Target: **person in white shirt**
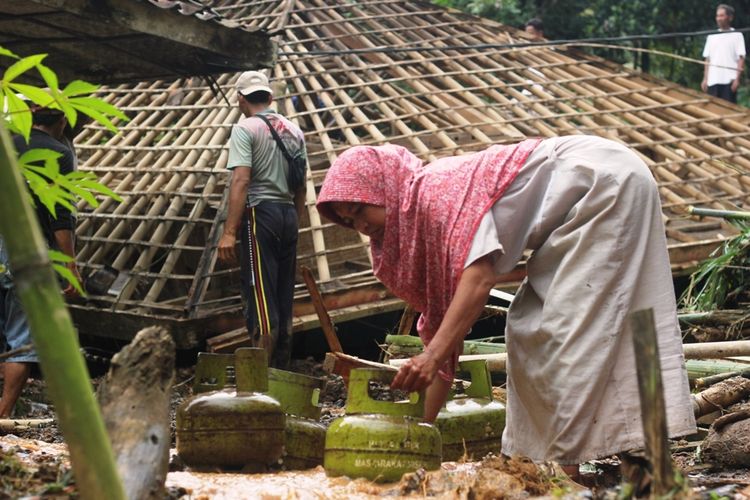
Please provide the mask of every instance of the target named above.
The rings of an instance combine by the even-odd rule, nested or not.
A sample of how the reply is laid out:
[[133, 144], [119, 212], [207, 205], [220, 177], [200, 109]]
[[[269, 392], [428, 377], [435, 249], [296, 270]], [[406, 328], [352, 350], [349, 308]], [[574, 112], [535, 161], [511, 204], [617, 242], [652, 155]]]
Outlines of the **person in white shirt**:
[[716, 11], [716, 21], [719, 29], [719, 33], [708, 35], [703, 53], [705, 59], [704, 76], [701, 86], [702, 90], [714, 96], [736, 103], [737, 99], [737, 92], [744, 66], [746, 52], [743, 34], [735, 31], [731, 26], [734, 16], [734, 10], [730, 5], [720, 4]]

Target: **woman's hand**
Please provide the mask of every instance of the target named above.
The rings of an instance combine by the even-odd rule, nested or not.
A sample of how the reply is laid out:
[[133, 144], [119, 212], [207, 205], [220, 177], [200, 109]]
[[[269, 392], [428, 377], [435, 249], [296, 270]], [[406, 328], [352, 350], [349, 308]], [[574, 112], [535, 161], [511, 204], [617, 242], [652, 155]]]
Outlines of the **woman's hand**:
[[418, 392], [428, 387], [433, 381], [437, 374], [439, 367], [438, 360], [428, 351], [424, 352], [411, 358], [408, 362], [401, 366], [397, 374], [391, 384], [391, 389], [398, 389], [410, 392]]
[[424, 352], [412, 358], [402, 366], [391, 384], [391, 388], [409, 391], [420, 391], [430, 385], [437, 375], [438, 370], [450, 357], [455, 350], [459, 349], [464, 337], [479, 317], [487, 301], [489, 292], [497, 281], [491, 256], [486, 256], [478, 259], [464, 270], [447, 311], [437, 331]]

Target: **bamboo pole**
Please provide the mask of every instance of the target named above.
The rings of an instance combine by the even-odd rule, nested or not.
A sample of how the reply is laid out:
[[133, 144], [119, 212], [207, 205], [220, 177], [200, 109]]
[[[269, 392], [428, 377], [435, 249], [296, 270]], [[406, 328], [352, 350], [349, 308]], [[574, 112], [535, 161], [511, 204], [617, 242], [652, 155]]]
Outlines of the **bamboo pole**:
[[646, 454], [651, 464], [653, 478], [650, 494], [658, 498], [670, 493], [677, 486], [674, 477], [669, 446], [664, 395], [656, 332], [652, 308], [631, 313], [630, 318], [635, 352], [642, 421], [644, 432]]
[[70, 453], [70, 457], [81, 497], [87, 499], [122, 499], [124, 495], [122, 484], [118, 476], [110, 443], [92, 389], [73, 325], [64, 303], [57, 280], [47, 255], [47, 250], [14, 155], [14, 148], [4, 125], [0, 122], [0, 193], [0, 210], [5, 216], [0, 218], [0, 231], [7, 245], [16, 289], [26, 314], [43, 373]]
[[730, 219], [750, 219], [750, 212], [742, 211], [720, 210], [703, 208], [691, 206], [688, 209], [689, 213], [693, 215], [702, 216], [718, 217]]
[[750, 356], [750, 340], [740, 340], [738, 341], [710, 342], [700, 343], [683, 344], [683, 350], [686, 359], [711, 359], [726, 358], [738, 356]]
[[7, 433], [11, 433], [20, 430], [43, 428], [48, 426], [54, 423], [54, 419], [49, 418], [47, 419], [0, 419], [0, 431]]
[[750, 378], [750, 365], [748, 365], [748, 369], [743, 371], [737, 371], [722, 373], [715, 375], [699, 378], [694, 381], [694, 387], [697, 389], [704, 389], [722, 381], [735, 377], [739, 377]]

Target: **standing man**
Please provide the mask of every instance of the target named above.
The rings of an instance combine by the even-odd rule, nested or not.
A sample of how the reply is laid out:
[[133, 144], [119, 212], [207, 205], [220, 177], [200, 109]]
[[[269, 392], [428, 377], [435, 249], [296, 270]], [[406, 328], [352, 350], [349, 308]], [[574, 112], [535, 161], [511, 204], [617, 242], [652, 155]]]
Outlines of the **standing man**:
[[704, 76], [701, 86], [703, 91], [734, 103], [737, 103], [737, 92], [744, 67], [746, 52], [743, 34], [736, 32], [731, 26], [734, 16], [734, 8], [725, 4], [720, 4], [716, 11], [716, 22], [720, 32], [708, 36], [706, 42], [703, 53], [705, 59]]
[[271, 366], [283, 369], [288, 367], [291, 355], [292, 313], [298, 229], [298, 221], [304, 211], [305, 193], [304, 181], [295, 191], [289, 188], [287, 176], [291, 167], [268, 125], [273, 127], [290, 157], [307, 159], [303, 132], [289, 120], [270, 109], [273, 97], [267, 77], [262, 72], [248, 71], [241, 74], [236, 84], [240, 111], [246, 117], [233, 127], [230, 140], [227, 168], [232, 171], [227, 218], [218, 246], [218, 259], [227, 262], [235, 262], [237, 257], [235, 247], [238, 230], [241, 238], [241, 282], [246, 323], [253, 345], [267, 349]]
[[[74, 170], [75, 156], [72, 150], [64, 143], [63, 133], [68, 122], [61, 111], [47, 108], [33, 107], [32, 112], [33, 123], [29, 141], [20, 136], [13, 137], [16, 151], [20, 155], [31, 149], [49, 149], [59, 154], [58, 162], [60, 174], [68, 174]], [[22, 348], [32, 343], [28, 322], [15, 290], [4, 244], [0, 236], [0, 346], [2, 352]], [[76, 219], [70, 210], [59, 204], [55, 207], [55, 214], [50, 213], [40, 200], [34, 197], [37, 218], [49, 247], [75, 258], [74, 235]], [[0, 401], [0, 418], [6, 418], [10, 416], [30, 374], [32, 365], [38, 361], [34, 350], [19, 353], [9, 358], [2, 364], [3, 378], [3, 389]], [[63, 292], [66, 296], [76, 296], [76, 290], [70, 283], [66, 283]], [[70, 271], [80, 280], [80, 276], [74, 260], [66, 264]]]

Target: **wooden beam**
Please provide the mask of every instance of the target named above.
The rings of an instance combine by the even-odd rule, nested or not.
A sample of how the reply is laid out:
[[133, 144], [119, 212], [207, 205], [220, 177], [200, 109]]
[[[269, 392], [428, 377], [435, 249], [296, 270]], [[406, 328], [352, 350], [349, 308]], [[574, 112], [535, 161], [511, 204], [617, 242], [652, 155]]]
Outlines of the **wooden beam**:
[[333, 352], [343, 352], [341, 345], [336, 333], [335, 328], [325, 307], [311, 270], [305, 266], [300, 266], [301, 271], [320, 322], [320, 325], [330, 349]]
[[142, 33], [166, 39], [221, 55], [233, 64], [239, 64], [248, 69], [263, 67], [271, 68], [275, 63], [277, 44], [264, 34], [250, 32], [229, 24], [224, 24], [218, 20], [203, 21], [192, 15], [183, 15], [173, 9], [160, 8], [148, 2], [134, 2], [130, 0], [31, 0], [36, 3], [78, 15], [88, 22], [96, 22], [118, 26]]

